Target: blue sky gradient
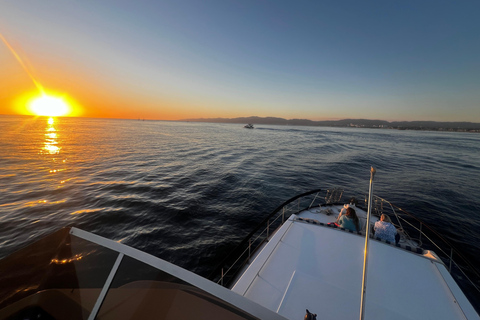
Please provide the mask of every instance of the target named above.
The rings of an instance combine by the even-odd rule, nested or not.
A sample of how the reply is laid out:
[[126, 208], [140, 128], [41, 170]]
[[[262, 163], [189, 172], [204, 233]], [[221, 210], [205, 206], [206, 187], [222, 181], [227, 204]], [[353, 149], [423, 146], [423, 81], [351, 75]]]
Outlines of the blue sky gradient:
[[[87, 116], [95, 115], [93, 109], [104, 110], [101, 116], [166, 119], [177, 119], [199, 117], [273, 116], [288, 118], [326, 119], [359, 118], [394, 120], [480, 121], [480, 1], [156, 1], [0, 1], [0, 32], [28, 61], [45, 85], [59, 91], [67, 91], [85, 108]], [[3, 83], [22, 72], [10, 66], [16, 62], [0, 42], [0, 67], [12, 73], [0, 77]], [[0, 101], [6, 105], [8, 98]]]

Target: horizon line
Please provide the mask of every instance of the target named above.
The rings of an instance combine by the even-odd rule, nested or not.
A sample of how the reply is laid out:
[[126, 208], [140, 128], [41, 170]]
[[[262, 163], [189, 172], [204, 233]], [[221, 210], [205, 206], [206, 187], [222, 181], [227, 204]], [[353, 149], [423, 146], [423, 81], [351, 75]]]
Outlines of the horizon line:
[[480, 124], [480, 122], [476, 122], [461, 120], [454, 121], [436, 120], [392, 120], [360, 118], [338, 118], [318, 120], [314, 120], [303, 118], [285, 118], [273, 116], [259, 117], [261, 116], [242, 116], [230, 118], [226, 117], [195, 118], [173, 119], [141, 118], [143, 117], [135, 118], [126, 118], [104, 117], [75, 116], [44, 116], [21, 114], [0, 114], [0, 116], [11, 116], [30, 117], [37, 118], [41, 117], [50, 118], [50, 117], [57, 118], [73, 118], [96, 119], [126, 120], [132, 120], [139, 121], [137, 120], [158, 121], [176, 121], [178, 122], [206, 120], [231, 120], [251, 118], [266, 119], [272, 118], [275, 119], [289, 121], [297, 120], [302, 121], [320, 122], [329, 121], [363, 120], [370, 121], [381, 121], [390, 123], [401, 122], [423, 122], [446, 123], [463, 123]]

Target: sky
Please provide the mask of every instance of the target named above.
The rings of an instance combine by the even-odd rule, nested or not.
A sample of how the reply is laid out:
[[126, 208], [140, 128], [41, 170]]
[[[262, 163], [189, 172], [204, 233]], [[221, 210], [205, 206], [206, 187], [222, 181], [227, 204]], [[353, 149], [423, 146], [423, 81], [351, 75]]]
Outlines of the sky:
[[16, 114], [28, 112], [22, 107], [28, 97], [40, 94], [39, 85], [50, 94], [63, 97], [74, 109], [70, 116], [171, 120], [198, 118], [228, 118], [252, 116], [318, 120], [356, 118], [395, 121], [412, 121], [419, 120], [480, 122], [480, 1], [404, 0], [359, 1], [323, 0], [293, 1], [205, 0], [147, 1], [0, 0], [0, 66], [0, 114]]

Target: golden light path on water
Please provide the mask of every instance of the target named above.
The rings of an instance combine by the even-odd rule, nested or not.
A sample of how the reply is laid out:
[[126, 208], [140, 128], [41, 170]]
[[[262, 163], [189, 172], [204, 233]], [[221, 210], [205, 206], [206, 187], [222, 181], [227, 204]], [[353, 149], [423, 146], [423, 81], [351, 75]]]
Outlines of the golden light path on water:
[[58, 143], [57, 138], [58, 138], [54, 124], [55, 120], [51, 116], [48, 120], [48, 125], [46, 129], [44, 147], [43, 149], [48, 153], [54, 155], [52, 154], [57, 154], [59, 153], [61, 148], [58, 145]]

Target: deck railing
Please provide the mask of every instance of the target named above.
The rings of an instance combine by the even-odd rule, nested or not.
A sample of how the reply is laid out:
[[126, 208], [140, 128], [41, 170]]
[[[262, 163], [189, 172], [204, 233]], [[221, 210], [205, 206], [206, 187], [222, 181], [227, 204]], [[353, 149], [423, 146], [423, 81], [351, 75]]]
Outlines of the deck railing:
[[229, 286], [235, 278], [235, 276], [245, 265], [249, 263], [252, 258], [257, 252], [258, 248], [268, 241], [273, 232], [287, 220], [291, 214], [296, 213], [304, 209], [324, 203], [325, 199], [320, 195], [321, 189], [317, 189], [297, 196], [285, 202], [279, 206], [262, 221], [221, 263], [212, 273], [210, 277], [212, 280], [224, 286]]
[[378, 196], [373, 197], [372, 215], [379, 216], [382, 214], [386, 214], [393, 218], [392, 221], [396, 228], [404, 234], [407, 240], [417, 243], [422, 249], [434, 251], [438, 257], [442, 260], [448, 270], [456, 280], [468, 297], [480, 304], [480, 273], [452, 244], [437, 232], [419, 219], [401, 208]]
[[[355, 197], [347, 200], [343, 196], [343, 189], [335, 188], [328, 189], [318, 189], [297, 196], [285, 202], [268, 215], [222, 262], [211, 274], [210, 279], [224, 286], [228, 287], [236, 280], [236, 276], [250, 261], [255, 255], [260, 247], [265, 244], [275, 231], [280, 226], [293, 214], [315, 206], [339, 204], [355, 201]], [[462, 288], [470, 298], [480, 304], [480, 275], [474, 266], [457, 251], [451, 244], [435, 231], [426, 225], [422, 221], [386, 200], [377, 196], [373, 196], [372, 215], [379, 217], [383, 212], [391, 217], [394, 224], [405, 236], [407, 240], [415, 242], [424, 249], [434, 251], [444, 263]], [[468, 294], [474, 292], [473, 296]], [[465, 290], [466, 285], [469, 289]]]

